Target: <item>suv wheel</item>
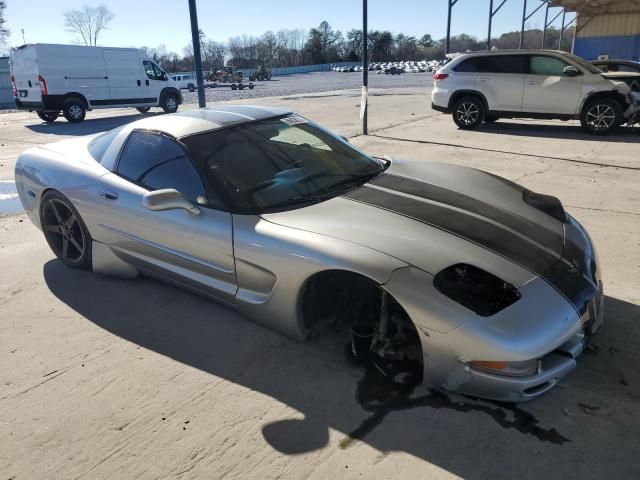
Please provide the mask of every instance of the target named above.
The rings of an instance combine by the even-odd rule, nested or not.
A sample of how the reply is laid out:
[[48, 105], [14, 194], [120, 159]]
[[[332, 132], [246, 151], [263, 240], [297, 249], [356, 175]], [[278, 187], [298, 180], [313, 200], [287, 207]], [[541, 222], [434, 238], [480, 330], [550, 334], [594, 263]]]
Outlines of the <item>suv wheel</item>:
[[590, 101], [586, 104], [581, 113], [580, 118], [582, 127], [590, 133], [598, 135], [609, 133], [613, 129], [621, 124], [623, 111], [622, 108], [618, 102], [609, 98], [603, 98]]
[[470, 97], [464, 97], [456, 101], [453, 107], [453, 119], [457, 126], [462, 129], [475, 129], [484, 121], [486, 114], [484, 105], [480, 99], [476, 97], [468, 96]]

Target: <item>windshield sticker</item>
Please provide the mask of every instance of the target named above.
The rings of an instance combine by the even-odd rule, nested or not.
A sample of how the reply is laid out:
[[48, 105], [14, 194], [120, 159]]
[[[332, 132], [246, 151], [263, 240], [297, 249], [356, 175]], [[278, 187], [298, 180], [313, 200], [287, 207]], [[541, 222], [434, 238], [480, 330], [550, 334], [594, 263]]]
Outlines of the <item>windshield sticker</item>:
[[292, 115], [287, 117], [281, 118], [281, 121], [288, 125], [294, 125], [306, 123], [310, 122], [306, 119], [300, 116], [296, 115]]

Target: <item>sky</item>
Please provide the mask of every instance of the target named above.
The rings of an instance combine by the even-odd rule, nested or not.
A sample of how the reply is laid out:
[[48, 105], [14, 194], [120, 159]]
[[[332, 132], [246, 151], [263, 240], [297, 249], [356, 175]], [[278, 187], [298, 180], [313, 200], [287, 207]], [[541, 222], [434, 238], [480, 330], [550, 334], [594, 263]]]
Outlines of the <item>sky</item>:
[[[361, 28], [362, 0], [242, 0], [238, 1], [200, 0], [198, 4], [199, 25], [209, 39], [225, 41], [230, 37], [244, 34], [257, 36], [269, 30], [300, 28], [308, 30], [326, 19], [335, 30], [347, 31], [352, 28]], [[109, 0], [104, 2], [115, 14], [115, 18], [99, 40], [100, 45], [122, 47], [156, 47], [164, 43], [168, 50], [180, 53], [190, 40], [190, 26], [187, 0]], [[74, 43], [74, 34], [65, 31], [63, 12], [69, 9], [80, 8], [84, 2], [95, 7], [100, 1], [84, 0], [8, 0], [5, 15], [10, 33], [9, 46], [23, 45], [22, 28], [27, 43]], [[417, 36], [429, 33], [436, 40], [446, 35], [447, 0], [369, 0], [369, 28]], [[452, 35], [465, 33], [486, 39], [489, 0], [459, 0], [455, 6], [452, 21]], [[493, 36], [520, 29], [523, 0], [508, 0], [493, 21]], [[544, 21], [544, 7], [529, 20], [527, 27], [541, 27]], [[529, 12], [539, 4], [537, 0], [529, 0]]]

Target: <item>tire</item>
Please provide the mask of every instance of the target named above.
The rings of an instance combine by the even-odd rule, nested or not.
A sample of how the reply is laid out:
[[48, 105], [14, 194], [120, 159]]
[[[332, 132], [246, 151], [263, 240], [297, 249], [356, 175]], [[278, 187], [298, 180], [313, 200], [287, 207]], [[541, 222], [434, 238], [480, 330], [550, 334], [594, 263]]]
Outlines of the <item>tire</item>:
[[59, 112], [52, 112], [36, 111], [36, 113], [40, 119], [48, 123], [53, 123], [59, 116]]
[[482, 101], [478, 97], [472, 96], [459, 98], [454, 104], [452, 110], [453, 119], [456, 125], [461, 129], [468, 130], [477, 128], [485, 119], [486, 115], [486, 110]]
[[487, 115], [485, 118], [484, 122], [487, 123], [493, 123], [500, 119], [500, 117]]
[[169, 93], [164, 96], [161, 107], [165, 113], [175, 113], [178, 109], [178, 105], [179, 105], [177, 96], [173, 93]]
[[137, 107], [136, 109], [139, 113], [144, 114], [145, 114], [150, 111], [150, 107]]
[[235, 84], [232, 84], [231, 87], [232, 90], [236, 90], [236, 88], [237, 88]]
[[194, 92], [195, 90], [195, 86], [192, 84], [188, 84], [188, 91], [190, 92]]
[[67, 121], [71, 123], [78, 123], [82, 122], [85, 118], [86, 114], [86, 109], [84, 103], [80, 99], [72, 98], [67, 100], [64, 104], [63, 109], [63, 114]]
[[251, 91], [254, 87], [254, 85], [252, 84], [248, 86], [250, 90], [251, 88]]
[[243, 90], [244, 88], [244, 84], [239, 84], [239, 90]]
[[610, 132], [622, 123], [623, 108], [617, 101], [610, 98], [602, 98], [589, 101], [584, 107], [580, 115], [581, 126], [589, 133], [596, 135], [603, 135]]
[[92, 254], [91, 250], [92, 240], [84, 222], [71, 202], [62, 194], [56, 191], [48, 191], [43, 196], [40, 206], [40, 215], [41, 227], [46, 240], [54, 254], [66, 265], [73, 268], [91, 269]]

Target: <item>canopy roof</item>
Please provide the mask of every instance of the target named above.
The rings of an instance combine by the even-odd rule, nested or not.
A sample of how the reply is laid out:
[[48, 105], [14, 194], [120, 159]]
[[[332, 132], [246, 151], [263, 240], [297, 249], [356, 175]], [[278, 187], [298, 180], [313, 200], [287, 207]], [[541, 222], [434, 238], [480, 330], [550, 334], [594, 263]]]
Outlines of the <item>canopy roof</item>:
[[562, 7], [569, 11], [592, 16], [615, 12], [625, 12], [640, 11], [640, 0], [548, 0], [551, 7]]

